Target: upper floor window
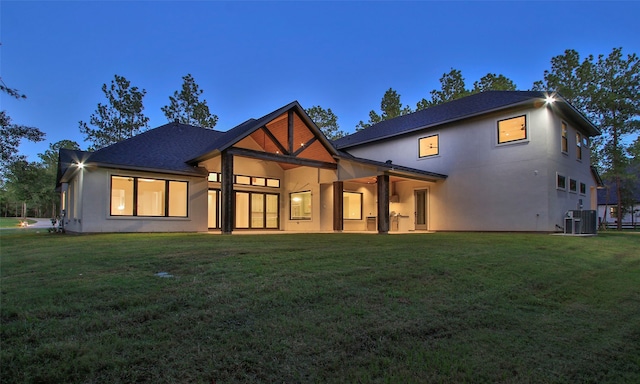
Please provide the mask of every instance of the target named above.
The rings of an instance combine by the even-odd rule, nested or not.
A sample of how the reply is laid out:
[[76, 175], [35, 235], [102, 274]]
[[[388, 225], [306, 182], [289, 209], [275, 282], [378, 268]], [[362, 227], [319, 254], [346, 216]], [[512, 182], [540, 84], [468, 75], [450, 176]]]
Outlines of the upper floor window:
[[526, 140], [527, 136], [526, 115], [516, 117], [502, 120], [498, 121], [498, 144], [506, 143], [510, 142]]
[[419, 139], [419, 158], [425, 157], [434, 156], [439, 154], [439, 135], [436, 134], [431, 136], [425, 137]]
[[561, 132], [561, 151], [565, 153], [569, 152], [568, 151], [568, 145], [567, 128], [567, 124], [563, 122], [562, 121], [561, 127], [562, 125]]
[[582, 158], [582, 146], [581, 148], [582, 142], [582, 136], [580, 133], [576, 133], [576, 158], [579, 160], [583, 159]]

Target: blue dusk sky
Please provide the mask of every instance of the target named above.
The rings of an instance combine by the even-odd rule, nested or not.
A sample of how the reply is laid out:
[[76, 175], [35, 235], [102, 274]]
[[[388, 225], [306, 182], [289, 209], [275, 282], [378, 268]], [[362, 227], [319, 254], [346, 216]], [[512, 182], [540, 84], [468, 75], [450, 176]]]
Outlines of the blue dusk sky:
[[160, 107], [168, 104], [170, 95], [181, 87], [183, 75], [191, 73], [202, 90], [212, 113], [219, 115], [217, 130], [225, 131], [252, 117], [257, 118], [297, 99], [305, 109], [315, 105], [333, 109], [342, 130], [352, 133], [359, 120], [367, 121], [369, 110], [378, 110], [383, 93], [391, 87], [400, 94], [402, 103], [412, 107], [433, 89], [440, 88], [439, 78], [453, 68], [461, 70], [468, 87], [487, 73], [503, 74], [515, 82], [519, 90], [526, 90], [550, 68], [550, 58], [575, 48], [582, 56], [610, 53], [614, 47], [622, 47], [625, 54], [640, 53], [640, 2], [580, 1], [452, 1], [372, 2], [340, 1], [227, 2], [219, 1], [4, 1], [0, 2], [1, 31], [0, 74], [5, 84], [26, 94], [28, 99], [16, 100], [2, 94], [0, 107], [8, 112], [14, 123], [37, 127], [46, 133], [46, 142], [21, 144], [20, 151], [33, 161], [53, 143], [65, 139], [76, 140], [84, 150], [88, 145], [79, 131], [78, 121], [88, 121], [98, 103], [106, 103], [101, 84], [109, 84], [116, 74], [126, 77], [133, 85], [146, 90], [144, 113], [150, 118], [150, 128], [167, 123]]

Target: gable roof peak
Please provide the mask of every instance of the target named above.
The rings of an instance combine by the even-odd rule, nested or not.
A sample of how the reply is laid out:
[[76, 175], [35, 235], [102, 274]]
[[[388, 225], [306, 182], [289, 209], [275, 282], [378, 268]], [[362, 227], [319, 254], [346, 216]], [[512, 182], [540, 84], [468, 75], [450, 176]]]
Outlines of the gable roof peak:
[[333, 155], [337, 155], [336, 150], [331, 141], [328, 140], [317, 126], [311, 119], [298, 101], [295, 100], [257, 119], [251, 118], [223, 133], [221, 137], [209, 146], [206, 151], [200, 152], [199, 155], [191, 159], [189, 163], [195, 163], [203, 160], [234, 145], [257, 130], [271, 122], [286, 113], [293, 110], [302, 119], [305, 124], [313, 130], [320, 141], [329, 151]]

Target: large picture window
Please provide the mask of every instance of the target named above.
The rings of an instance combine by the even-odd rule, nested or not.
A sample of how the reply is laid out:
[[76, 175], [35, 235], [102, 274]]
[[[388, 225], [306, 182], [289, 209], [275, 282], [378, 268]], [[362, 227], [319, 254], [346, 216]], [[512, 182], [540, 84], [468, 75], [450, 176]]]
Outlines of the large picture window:
[[526, 115], [516, 117], [502, 120], [498, 121], [498, 144], [513, 142], [518, 141], [522, 141], [527, 139], [527, 134]]
[[187, 182], [169, 181], [169, 192], [168, 199], [169, 203], [168, 210], [168, 215], [172, 217], [187, 217], [187, 203], [188, 199], [187, 188]]
[[290, 220], [311, 220], [312, 204], [312, 197], [310, 191], [305, 191], [303, 192], [296, 192], [290, 194]]
[[137, 216], [164, 216], [165, 208], [165, 192], [166, 184], [164, 180], [159, 180], [143, 178], [136, 179], [138, 183], [137, 194]]
[[141, 216], [164, 217], [187, 217], [188, 183], [184, 181], [177, 181], [135, 177], [111, 176], [111, 205], [110, 212], [112, 216]]
[[129, 177], [112, 176], [111, 181], [111, 215], [118, 216], [134, 216], [134, 179]]
[[438, 155], [439, 153], [439, 135], [436, 135], [425, 137], [419, 139], [419, 156], [420, 158]]
[[362, 204], [363, 194], [354, 192], [343, 192], [343, 219], [348, 220], [362, 220]]

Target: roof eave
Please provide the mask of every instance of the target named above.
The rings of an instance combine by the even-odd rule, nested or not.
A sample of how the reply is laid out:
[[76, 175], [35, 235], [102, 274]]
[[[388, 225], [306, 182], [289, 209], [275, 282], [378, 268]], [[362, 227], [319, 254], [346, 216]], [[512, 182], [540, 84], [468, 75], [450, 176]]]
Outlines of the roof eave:
[[186, 176], [206, 176], [207, 172], [204, 168], [194, 167], [193, 171], [169, 169], [163, 168], [149, 167], [130, 165], [101, 162], [88, 162], [84, 164], [84, 168], [89, 168], [87, 169], [95, 168], [118, 169], [132, 171], [168, 174]]
[[208, 152], [197, 157], [193, 159], [191, 159], [186, 162], [188, 164], [197, 164], [203, 161], [219, 156], [221, 152], [218, 148]]
[[592, 123], [583, 113], [578, 110], [561, 95], [557, 94], [561, 101], [560, 107], [563, 112], [568, 115], [574, 119], [582, 122], [587, 133], [589, 137], [598, 136], [602, 134], [601, 130]]
[[339, 159], [343, 159], [347, 161], [353, 161], [358, 163], [376, 167], [378, 171], [383, 172], [390, 175], [413, 179], [425, 181], [431, 181], [435, 182], [440, 180], [444, 180], [448, 177], [447, 175], [415, 169], [391, 163], [390, 164], [372, 160], [357, 157], [347, 154], [343, 154], [338, 156]]

